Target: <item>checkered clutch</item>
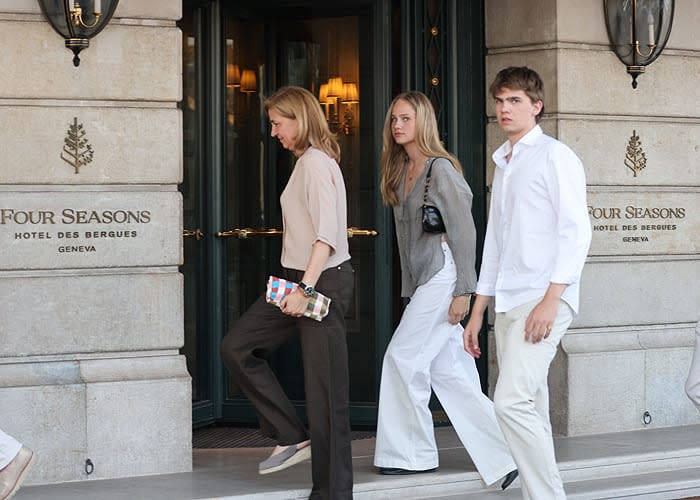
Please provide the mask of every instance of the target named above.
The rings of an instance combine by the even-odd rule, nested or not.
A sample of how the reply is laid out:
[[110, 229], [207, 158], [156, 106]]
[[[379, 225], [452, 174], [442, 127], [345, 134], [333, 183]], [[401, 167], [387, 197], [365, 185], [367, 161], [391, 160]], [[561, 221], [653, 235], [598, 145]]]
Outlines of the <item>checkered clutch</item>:
[[[270, 276], [267, 283], [266, 296], [266, 302], [280, 307], [283, 298], [295, 291], [298, 287], [297, 283], [273, 276]], [[302, 315], [320, 322], [328, 313], [331, 299], [316, 291], [308, 300], [307, 310]]]

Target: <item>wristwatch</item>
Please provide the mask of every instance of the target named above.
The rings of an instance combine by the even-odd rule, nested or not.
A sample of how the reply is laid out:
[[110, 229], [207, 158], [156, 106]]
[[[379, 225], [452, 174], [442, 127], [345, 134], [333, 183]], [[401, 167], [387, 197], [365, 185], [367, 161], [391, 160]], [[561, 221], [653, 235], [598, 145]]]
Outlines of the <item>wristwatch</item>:
[[315, 290], [313, 286], [305, 284], [301, 280], [298, 285], [300, 289], [305, 297], [311, 297], [315, 292]]

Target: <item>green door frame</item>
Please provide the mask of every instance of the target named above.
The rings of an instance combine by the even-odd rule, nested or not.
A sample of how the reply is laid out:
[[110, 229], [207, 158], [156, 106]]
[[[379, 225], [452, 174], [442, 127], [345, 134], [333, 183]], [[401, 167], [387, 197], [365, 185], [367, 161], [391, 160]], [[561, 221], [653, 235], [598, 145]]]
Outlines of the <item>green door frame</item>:
[[[224, 188], [223, 169], [212, 167], [223, 163], [223, 112], [224, 94], [222, 68], [223, 53], [220, 47], [222, 29], [220, 3], [215, 1], [185, 0], [184, 5], [198, 9], [197, 37], [199, 41], [197, 58], [205, 69], [199, 72], [197, 86], [198, 100], [201, 104], [198, 113], [198, 121], [201, 127], [199, 137], [202, 154], [200, 166], [206, 174], [202, 176], [203, 196], [209, 200], [208, 207], [219, 206], [224, 198]], [[220, 211], [202, 209], [202, 227], [205, 236], [201, 242], [203, 264], [200, 283], [207, 285], [201, 287], [201, 309], [203, 313], [198, 319], [198, 331], [211, 333], [220, 332], [225, 320], [225, 311], [222, 305], [224, 290], [225, 248], [214, 234], [224, 223]], [[193, 404], [192, 413], [194, 427], [206, 425], [221, 419], [221, 407], [224, 395], [222, 362], [210, 362], [219, 359], [220, 336], [214, 337], [210, 335], [204, 344], [201, 354], [207, 363], [206, 376], [208, 399]]]
[[[398, 85], [392, 78], [395, 73], [391, 65], [402, 64], [400, 70], [401, 88], [428, 91], [432, 76], [426, 62], [428, 56], [423, 37], [426, 27], [425, 9], [428, 1], [444, 10], [438, 32], [446, 34], [440, 42], [443, 60], [441, 66], [443, 87], [441, 122], [446, 144], [465, 165], [465, 176], [474, 191], [473, 211], [480, 243], [485, 233], [486, 210], [484, 142], [485, 138], [483, 1], [465, 2], [454, 0], [401, 0], [401, 62], [392, 51], [392, 16], [397, 0], [375, 0], [372, 5], [373, 27], [376, 45], [372, 62], [374, 93], [374, 130], [381, 131], [386, 110]], [[199, 89], [203, 135], [203, 161], [208, 173], [203, 179], [210, 207], [223, 206], [225, 189], [224, 154], [224, 111], [225, 93], [223, 69], [225, 65], [222, 0], [184, 0], [185, 5], [200, 9], [201, 60], [203, 69]], [[195, 426], [208, 424], [221, 419], [225, 396], [224, 369], [219, 357], [219, 347], [226, 322], [225, 297], [226, 241], [215, 237], [214, 233], [225, 225], [223, 211], [212, 209], [203, 214], [203, 257], [206, 262], [201, 282], [207, 284], [201, 328], [211, 335], [202, 354], [208, 358], [209, 401], [193, 404], [193, 420]], [[375, 320], [375, 336], [377, 385], [375, 389], [378, 397], [382, 358], [391, 337], [396, 318], [391, 303], [395, 291], [391, 280], [386, 280], [386, 270], [394, 268], [394, 232], [391, 211], [383, 206], [378, 188], [375, 194], [375, 226], [379, 234], [375, 240], [375, 293], [377, 304]], [[376, 405], [351, 405], [351, 418], [355, 424], [372, 425], [376, 424]], [[375, 142], [375, 159], [381, 156], [381, 139]], [[375, 168], [375, 186], [379, 185], [379, 169]], [[482, 358], [479, 368], [483, 372], [486, 360]], [[457, 31], [457, 26], [470, 28]]]

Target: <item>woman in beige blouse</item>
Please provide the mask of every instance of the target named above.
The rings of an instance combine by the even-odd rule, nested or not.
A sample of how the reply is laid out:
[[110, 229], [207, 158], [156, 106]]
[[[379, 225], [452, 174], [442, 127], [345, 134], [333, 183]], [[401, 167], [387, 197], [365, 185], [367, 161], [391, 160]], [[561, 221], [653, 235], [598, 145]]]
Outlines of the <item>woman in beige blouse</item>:
[[[313, 499], [352, 499], [352, 469], [349, 416], [349, 378], [344, 314], [350, 303], [354, 282], [347, 240], [346, 193], [342, 174], [338, 165], [340, 149], [335, 137], [330, 131], [319, 103], [305, 88], [282, 87], [264, 103], [272, 129], [271, 134], [298, 159], [280, 199], [284, 229], [281, 262], [287, 279], [300, 283], [298, 290], [283, 300], [281, 309], [267, 303], [263, 295], [245, 312], [223, 340], [221, 350], [223, 361], [243, 392], [251, 401], [257, 411], [262, 433], [279, 442], [270, 457], [258, 465], [261, 474], [278, 471], [307, 459], [312, 455]], [[267, 362], [267, 355], [294, 336], [299, 336], [302, 350], [309, 430], [304, 426]], [[331, 298], [329, 314], [321, 322], [302, 316], [307, 307], [308, 298], [316, 290]]]

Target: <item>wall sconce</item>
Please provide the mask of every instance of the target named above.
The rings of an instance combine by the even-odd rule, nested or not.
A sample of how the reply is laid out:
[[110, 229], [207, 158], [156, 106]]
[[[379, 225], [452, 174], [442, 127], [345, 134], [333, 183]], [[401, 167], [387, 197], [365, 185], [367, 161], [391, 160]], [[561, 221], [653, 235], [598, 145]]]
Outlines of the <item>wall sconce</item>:
[[341, 126], [341, 129], [345, 135], [353, 135], [353, 128], [354, 114], [351, 105], [359, 103], [359, 91], [356, 83], [344, 83], [343, 88], [343, 96], [340, 101], [345, 105], [345, 111], [343, 117], [344, 120]]
[[74, 55], [73, 62], [76, 67], [80, 64], [79, 52], [89, 46], [89, 39], [98, 34], [107, 24], [111, 18], [120, 0], [38, 0], [42, 11], [52, 26], [65, 40], [65, 46], [73, 51]]
[[326, 120], [327, 122], [329, 119], [329, 105], [327, 93], [328, 93], [328, 84], [326, 83], [320, 85], [319, 92], [319, 100], [320, 104], [324, 107], [324, 111]]
[[615, 52], [621, 62], [627, 66], [627, 71], [632, 77], [632, 88], [637, 89], [637, 76], [645, 72], [645, 67], [651, 63], [660, 55], [668, 40], [671, 30], [674, 11], [674, 0], [605, 0], [604, 9], [609, 38]]
[[343, 81], [341, 77], [334, 77], [329, 79], [328, 83], [327, 98], [342, 98], [344, 91]]
[[241, 76], [240, 81], [240, 91], [247, 94], [254, 93], [257, 91], [257, 84], [256, 75], [254, 71], [249, 69], [244, 69]]

